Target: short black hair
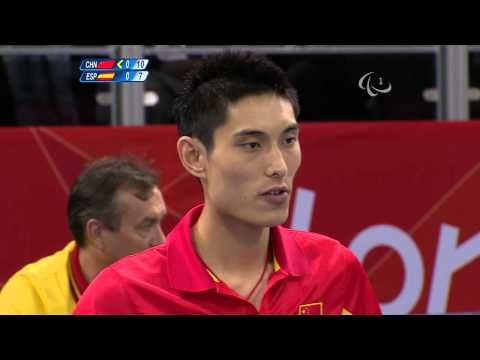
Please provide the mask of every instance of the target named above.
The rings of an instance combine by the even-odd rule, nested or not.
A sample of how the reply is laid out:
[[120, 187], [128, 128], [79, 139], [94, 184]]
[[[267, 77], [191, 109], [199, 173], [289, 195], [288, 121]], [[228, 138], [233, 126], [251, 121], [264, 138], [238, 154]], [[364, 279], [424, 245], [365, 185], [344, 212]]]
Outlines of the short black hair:
[[134, 191], [136, 196], [144, 200], [148, 199], [151, 192], [158, 183], [158, 174], [144, 162], [132, 156], [123, 156], [121, 157], [104, 157], [88, 164], [72, 186], [68, 201], [67, 212], [69, 228], [78, 246], [81, 247], [85, 245], [85, 226], [88, 220], [93, 218], [99, 220], [111, 231], [115, 231], [120, 224], [121, 212], [115, 200], [115, 194], [120, 188]]
[[209, 151], [213, 148], [213, 136], [214, 130], [224, 124], [226, 120], [228, 106], [233, 103], [247, 96], [273, 93], [290, 101], [297, 118], [300, 111], [297, 92], [293, 87], [284, 71], [264, 56], [255, 55], [249, 52], [233, 52], [229, 51], [218, 55], [209, 56], [192, 70], [186, 77], [182, 91], [176, 99], [172, 111], [178, 128], [179, 136], [197, 137]]

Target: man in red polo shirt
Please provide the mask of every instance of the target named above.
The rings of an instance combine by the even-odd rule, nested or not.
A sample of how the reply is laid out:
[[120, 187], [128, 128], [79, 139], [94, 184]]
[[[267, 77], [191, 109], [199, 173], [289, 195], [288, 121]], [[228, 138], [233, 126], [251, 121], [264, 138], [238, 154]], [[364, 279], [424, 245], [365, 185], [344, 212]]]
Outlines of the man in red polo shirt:
[[288, 229], [279, 225], [287, 220], [293, 180], [301, 162], [297, 117], [299, 112], [297, 95], [282, 70], [265, 58], [243, 53], [226, 53], [209, 58], [189, 75], [174, 108], [180, 136], [177, 145], [179, 157], [186, 170], [201, 181], [205, 203], [190, 210], [168, 236], [166, 243], [120, 261], [104, 270], [89, 287], [79, 301], [74, 314], [295, 314], [308, 315], [331, 314], [381, 314], [379, 305], [365, 272], [353, 253], [337, 241], [322, 235]]

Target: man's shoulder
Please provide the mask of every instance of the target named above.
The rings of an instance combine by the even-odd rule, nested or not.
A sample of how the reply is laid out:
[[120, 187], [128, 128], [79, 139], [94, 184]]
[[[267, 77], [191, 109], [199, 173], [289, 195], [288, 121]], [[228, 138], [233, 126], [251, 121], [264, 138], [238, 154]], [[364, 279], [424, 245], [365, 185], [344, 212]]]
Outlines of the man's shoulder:
[[112, 271], [116, 272], [118, 276], [143, 276], [147, 277], [152, 275], [154, 276], [165, 268], [167, 260], [167, 251], [168, 247], [166, 243], [162, 244], [125, 257], [119, 260], [109, 267]]
[[74, 304], [73, 298], [70, 294], [68, 278], [68, 256], [75, 244], [72, 242], [62, 249], [51, 255], [47, 256], [25, 266], [8, 279], [0, 294], [0, 313], [5, 314], [70, 314]]
[[145, 289], [163, 289], [167, 287], [168, 282], [166, 274], [166, 264], [167, 244], [162, 244], [135, 254], [124, 257], [113, 264], [105, 268], [99, 273], [88, 287], [80, 299], [73, 314], [132, 314], [136, 312], [135, 305], [132, 299], [141, 296], [143, 299]]
[[326, 264], [331, 264], [332, 266], [349, 267], [358, 261], [355, 255], [348, 247], [338, 240], [323, 234], [306, 231], [296, 230], [286, 228], [282, 228], [297, 244], [309, 260]]
[[68, 272], [68, 256], [75, 246], [73, 240], [63, 248], [50, 255], [46, 256], [26, 265], [17, 272], [13, 277], [22, 277], [37, 281], [45, 281], [53, 277], [58, 277], [59, 274], [67, 276]]
[[326, 235], [321, 234], [307, 231], [297, 230], [282, 227], [282, 231], [285, 231], [290, 237], [294, 239], [299, 246], [303, 249], [322, 251], [338, 251], [342, 252], [348, 250], [340, 241]]

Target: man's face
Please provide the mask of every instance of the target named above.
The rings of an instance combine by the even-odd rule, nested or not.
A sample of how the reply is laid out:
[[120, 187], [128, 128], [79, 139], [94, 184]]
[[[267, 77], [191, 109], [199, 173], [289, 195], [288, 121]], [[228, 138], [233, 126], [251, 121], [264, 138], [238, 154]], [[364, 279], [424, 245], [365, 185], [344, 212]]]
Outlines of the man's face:
[[287, 99], [271, 94], [266, 94], [246, 97], [229, 106], [226, 123], [215, 130], [213, 148], [207, 158], [206, 175], [204, 182], [205, 201], [208, 206], [212, 206], [220, 213], [250, 224], [261, 226], [274, 226], [285, 222], [288, 216], [289, 204], [293, 180], [301, 162], [301, 152], [298, 140], [298, 128], [292, 105]]
[[120, 212], [120, 223], [118, 227], [115, 231], [105, 230], [106, 248], [106, 253], [108, 258], [108, 262], [112, 263], [127, 255], [133, 254], [162, 243], [166, 240], [161, 227], [161, 222], [166, 214], [166, 207], [161, 193], [157, 187], [155, 187], [147, 200], [143, 200], [137, 197], [134, 191], [123, 189], [118, 190], [115, 196], [116, 205]]

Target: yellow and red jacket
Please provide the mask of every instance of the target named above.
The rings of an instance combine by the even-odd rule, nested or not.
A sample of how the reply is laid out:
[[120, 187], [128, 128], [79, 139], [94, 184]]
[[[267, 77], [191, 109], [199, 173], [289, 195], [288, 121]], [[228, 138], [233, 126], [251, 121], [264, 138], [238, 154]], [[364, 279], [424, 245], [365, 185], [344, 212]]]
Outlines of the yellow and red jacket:
[[71, 314], [77, 302], [80, 295], [86, 287], [86, 282], [81, 274], [78, 259], [78, 250], [73, 240], [60, 251], [25, 266], [11, 277], [0, 291], [0, 314], [25, 314], [32, 315]]

